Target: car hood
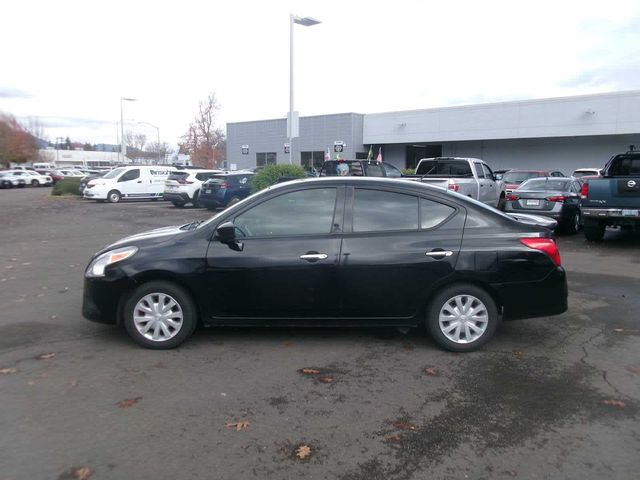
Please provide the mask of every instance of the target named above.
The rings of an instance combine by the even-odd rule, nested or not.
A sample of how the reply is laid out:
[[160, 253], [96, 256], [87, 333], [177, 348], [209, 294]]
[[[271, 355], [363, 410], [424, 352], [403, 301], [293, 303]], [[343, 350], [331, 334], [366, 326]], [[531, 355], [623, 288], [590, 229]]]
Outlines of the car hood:
[[129, 245], [144, 246], [161, 243], [165, 242], [174, 238], [175, 236], [187, 233], [187, 230], [180, 230], [184, 225], [174, 226], [165, 227], [143, 232], [120, 239], [113, 243], [106, 246], [95, 254], [97, 255], [113, 249]]

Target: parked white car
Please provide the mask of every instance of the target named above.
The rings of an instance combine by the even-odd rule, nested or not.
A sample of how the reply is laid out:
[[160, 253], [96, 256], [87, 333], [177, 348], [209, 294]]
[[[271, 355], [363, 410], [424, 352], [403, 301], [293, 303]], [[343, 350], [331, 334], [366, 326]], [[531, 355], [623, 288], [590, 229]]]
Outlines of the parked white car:
[[5, 188], [21, 187], [25, 187], [26, 183], [25, 179], [21, 176], [16, 175], [9, 171], [0, 171], [0, 188], [4, 189]]
[[63, 176], [68, 177], [82, 177], [86, 175], [82, 172], [74, 169], [60, 169], [58, 170]]
[[171, 173], [166, 181], [163, 196], [164, 199], [172, 202], [175, 207], [182, 207], [189, 202], [195, 207], [199, 207], [199, 197], [202, 184], [214, 175], [225, 172], [220, 170], [190, 169], [188, 170], [177, 170]]
[[580, 168], [575, 170], [572, 174], [572, 176], [576, 178], [580, 178], [586, 176], [602, 176], [604, 171], [600, 168], [594, 167], [587, 167], [585, 168]]
[[159, 166], [133, 166], [129, 167], [120, 167], [113, 170], [102, 177], [89, 181], [83, 192], [83, 197], [100, 201], [108, 201], [115, 204], [122, 199], [145, 199], [156, 200], [162, 198], [166, 179], [177, 169], [173, 167]]
[[10, 172], [19, 177], [25, 180], [26, 185], [30, 185], [34, 187], [43, 186], [50, 186], [53, 184], [53, 180], [51, 176], [41, 174], [37, 172], [30, 170], [10, 170]]

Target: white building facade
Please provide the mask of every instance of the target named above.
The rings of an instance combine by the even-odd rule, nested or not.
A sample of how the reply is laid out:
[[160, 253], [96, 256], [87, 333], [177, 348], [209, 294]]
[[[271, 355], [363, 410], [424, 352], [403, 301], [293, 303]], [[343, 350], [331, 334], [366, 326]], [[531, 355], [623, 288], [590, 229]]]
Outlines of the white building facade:
[[[343, 158], [363, 158], [371, 146], [375, 155], [381, 147], [384, 160], [400, 168], [411, 168], [422, 158], [438, 156], [458, 156], [482, 158], [494, 169], [523, 168], [560, 170], [567, 174], [580, 167], [601, 167], [612, 155], [629, 149], [629, 145], [640, 145], [640, 90], [592, 95], [382, 113], [360, 115], [354, 113], [300, 118], [300, 138], [293, 140], [293, 163], [309, 166], [309, 152], [333, 151], [334, 142], [345, 142]], [[276, 163], [289, 163], [283, 148], [286, 141], [286, 120], [228, 123], [227, 157], [240, 168], [255, 166], [269, 154]]]

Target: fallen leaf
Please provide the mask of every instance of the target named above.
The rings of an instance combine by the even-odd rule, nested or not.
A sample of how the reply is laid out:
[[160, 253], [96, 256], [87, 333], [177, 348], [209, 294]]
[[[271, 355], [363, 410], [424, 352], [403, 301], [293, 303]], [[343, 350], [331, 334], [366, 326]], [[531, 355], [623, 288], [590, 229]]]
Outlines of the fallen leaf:
[[295, 453], [298, 458], [300, 459], [304, 459], [308, 457], [311, 453], [311, 449], [309, 446], [305, 445], [300, 445], [302, 446], [299, 446]]
[[414, 431], [418, 429], [418, 427], [410, 423], [406, 422], [396, 422], [393, 424], [397, 429], [402, 430], [409, 430]]
[[47, 353], [43, 353], [37, 356], [36, 359], [41, 360], [45, 360], [53, 358], [57, 355], [55, 354], [57, 353], [51, 352]]
[[158, 362], [154, 364], [153, 367], [157, 368], [161, 368], [162, 369], [167, 368], [165, 364], [162, 362]]
[[334, 381], [333, 377], [329, 376], [319, 377], [319, 381], [326, 384], [330, 384]]
[[69, 385], [73, 387], [76, 387], [78, 383], [78, 381], [74, 379], [69, 382]]
[[241, 421], [241, 422], [234, 423], [230, 423], [225, 425], [226, 428], [233, 428], [238, 432], [249, 427], [250, 423], [245, 421]]
[[69, 470], [58, 477], [58, 480], [89, 480], [95, 471], [87, 467], [74, 467]]
[[401, 437], [398, 435], [392, 435], [384, 438], [384, 441], [388, 443], [397, 443], [401, 441]]
[[627, 370], [632, 373], [640, 374], [640, 366], [634, 366], [630, 365], [624, 368]]
[[57, 319], [57, 315], [51, 315], [50, 314], [49, 319], [53, 320]]
[[424, 372], [428, 375], [431, 376], [436, 376], [438, 375], [436, 369], [432, 367], [428, 367], [430, 368], [425, 368]]
[[18, 370], [15, 368], [8, 367], [10, 368], [4, 368], [0, 369], [0, 374], [4, 375], [17, 373]]
[[118, 404], [117, 404], [119, 408], [127, 408], [132, 406], [139, 402], [142, 398], [141, 396], [133, 398], [121, 400]]
[[625, 331], [621, 328], [614, 328], [613, 330], [616, 332], [622, 332]]
[[623, 408], [626, 407], [626, 403], [619, 400], [611, 399], [607, 400], [602, 401], [603, 404], [619, 408]]
[[315, 375], [320, 374], [320, 370], [312, 368], [303, 368], [299, 371], [302, 373], [308, 375]]
[[516, 351], [515, 354], [516, 358], [520, 360], [524, 357], [524, 356], [523, 352], [519, 351]]

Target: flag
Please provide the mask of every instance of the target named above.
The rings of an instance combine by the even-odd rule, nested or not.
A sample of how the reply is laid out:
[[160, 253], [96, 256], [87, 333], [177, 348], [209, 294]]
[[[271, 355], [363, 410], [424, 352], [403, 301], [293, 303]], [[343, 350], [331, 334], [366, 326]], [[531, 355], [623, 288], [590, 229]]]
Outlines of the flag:
[[337, 155], [336, 156], [335, 160], [339, 161], [341, 160], [341, 156], [339, 152], [335, 154]]
[[380, 146], [379, 149], [376, 159], [377, 162], [379, 163], [383, 162], [382, 151]]
[[328, 148], [327, 147], [327, 151], [324, 156], [324, 160], [326, 161], [331, 160], [331, 158], [330, 149]]
[[372, 145], [370, 145], [370, 146], [367, 157], [367, 161], [372, 161], [373, 159], [373, 154]]

